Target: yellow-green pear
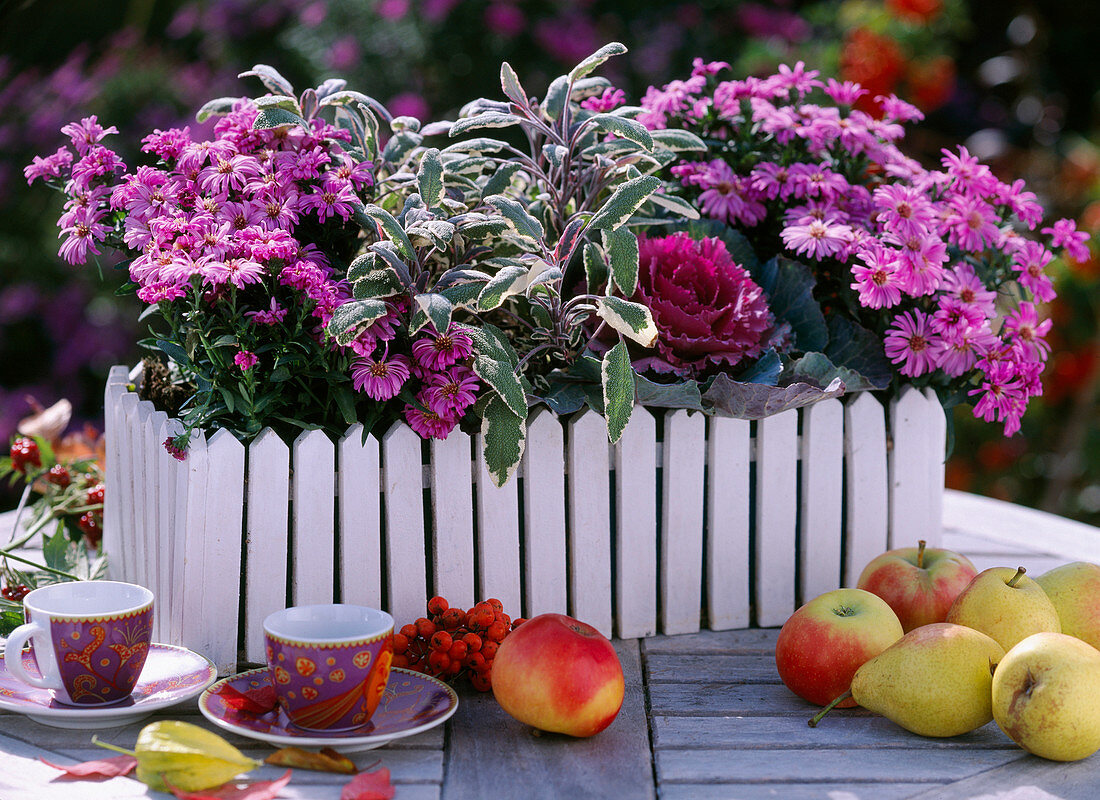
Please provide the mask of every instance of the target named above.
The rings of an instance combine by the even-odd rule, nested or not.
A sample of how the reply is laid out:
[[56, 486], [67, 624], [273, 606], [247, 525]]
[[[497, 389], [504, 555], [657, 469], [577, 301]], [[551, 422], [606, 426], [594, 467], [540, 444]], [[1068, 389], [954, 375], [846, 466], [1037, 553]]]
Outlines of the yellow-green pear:
[[1036, 581], [1043, 589], [1057, 610], [1061, 625], [1061, 632], [1078, 638], [1100, 650], [1100, 565], [1087, 562], [1073, 562], [1053, 569], [1037, 577]]
[[1037, 632], [1061, 632], [1061, 627], [1057, 611], [1039, 584], [1027, 576], [1023, 567], [1016, 568], [996, 567], [982, 571], [958, 595], [947, 614], [946, 621], [976, 629], [996, 640], [1006, 652], [1023, 639]]
[[1079, 639], [1065, 634], [1044, 632], [1026, 638], [1007, 653], [995, 672], [992, 684], [993, 713], [998, 725], [1015, 742], [1031, 753], [1051, 760], [1072, 761], [1085, 758], [1100, 750], [1100, 651]]
[[[946, 737], [960, 735], [986, 724], [993, 719], [991, 704], [992, 672], [1005, 653], [1003, 648], [992, 638], [972, 628], [948, 623], [935, 623], [915, 628], [885, 650], [865, 663], [856, 672], [851, 683], [851, 696], [859, 705], [882, 715], [911, 732], [930, 737]], [[812, 727], [827, 712], [828, 707], [810, 722]]]

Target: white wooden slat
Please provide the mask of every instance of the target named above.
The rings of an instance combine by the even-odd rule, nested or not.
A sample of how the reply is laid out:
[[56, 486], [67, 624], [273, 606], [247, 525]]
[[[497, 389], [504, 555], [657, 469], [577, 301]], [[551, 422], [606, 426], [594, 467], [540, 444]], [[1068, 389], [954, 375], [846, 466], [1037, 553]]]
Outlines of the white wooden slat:
[[405, 424], [397, 422], [385, 433], [381, 441], [385, 511], [386, 583], [389, 611], [398, 627], [424, 615], [427, 593], [421, 443], [420, 437]]
[[149, 420], [154, 410], [152, 402], [140, 400], [130, 415], [131, 435], [131, 448], [135, 470], [132, 514], [134, 523], [133, 556], [134, 554], [133, 582], [143, 586], [149, 586], [150, 558], [151, 560], [150, 532], [146, 516], [148, 507], [148, 494], [150, 490], [150, 480], [156, 481], [152, 466], [149, 462], [146, 437]]
[[348, 428], [338, 444], [338, 488], [340, 541], [340, 586], [342, 602], [377, 608], [382, 608], [380, 457], [378, 438], [369, 435], [364, 442], [362, 425], [357, 423]]
[[656, 470], [656, 419], [646, 408], [636, 407], [614, 451], [616, 520], [614, 555], [616, 631], [619, 638], [637, 638], [651, 636], [657, 633], [657, 567]]
[[520, 615], [522, 608], [518, 485], [519, 477], [515, 475], [501, 487], [495, 486], [484, 460], [484, 442], [479, 434], [474, 437], [474, 465], [477, 495], [477, 531], [476, 542], [478, 561], [477, 589], [479, 599], [499, 598], [510, 617]]
[[845, 554], [842, 586], [854, 586], [864, 566], [872, 559], [887, 549], [887, 516], [888, 512], [885, 413], [881, 403], [868, 392], [863, 392], [845, 406], [845, 467], [846, 485]]
[[[174, 490], [174, 483], [170, 484], [168, 470], [163, 463], [162, 454], [166, 454], [162, 445], [163, 440], [157, 438], [167, 423], [167, 415], [162, 411], [154, 410], [146, 422], [144, 433], [144, 443], [146, 463], [144, 508], [147, 580], [146, 586], [153, 592], [155, 598], [159, 597], [169, 589], [161, 580], [162, 568], [166, 568], [168, 555], [164, 547], [165, 534], [162, 528], [161, 506], [163, 502], [172, 503], [172, 498], [163, 496], [170, 488]], [[153, 641], [163, 642], [162, 616], [158, 604], [154, 601]]]
[[335, 550], [335, 446], [323, 430], [304, 431], [292, 444], [292, 491], [291, 600], [293, 605], [328, 604], [334, 600]]
[[701, 414], [690, 415], [686, 410], [680, 409], [668, 413], [665, 418], [663, 462], [663, 502], [660, 543], [661, 630], [666, 634], [686, 633], [699, 631], [702, 601], [704, 470], [705, 458], [705, 417]]
[[528, 418], [527, 440], [523, 460], [524, 532], [525, 618], [545, 613], [567, 613], [567, 556], [565, 514], [564, 433], [558, 418], [546, 409], [540, 409]]
[[208, 463], [207, 443], [203, 431], [197, 429], [190, 437], [186, 462], [186, 519], [184, 528], [181, 564], [182, 580], [175, 584], [173, 600], [179, 600], [172, 608], [172, 628], [180, 630], [180, 640], [184, 646], [208, 656], [202, 649], [204, 636], [202, 614], [206, 566], [204, 541], [207, 534], [208, 515], [213, 526], [215, 518], [213, 509], [207, 503]]
[[928, 464], [931, 474], [928, 485], [927, 515], [930, 521], [927, 532], [926, 539], [929, 547], [941, 547], [943, 540], [943, 512], [946, 460], [946, 438], [947, 424], [946, 413], [934, 390], [929, 388], [924, 390], [928, 423], [930, 449], [928, 455]]
[[802, 414], [799, 548], [800, 580], [798, 602], [804, 603], [823, 593], [839, 588], [841, 575], [843, 503], [843, 405], [839, 400], [829, 399], [804, 408]]
[[[117, 556], [121, 570], [122, 580], [129, 582], [136, 582], [136, 547], [137, 527], [135, 523], [136, 494], [139, 490], [140, 463], [135, 463], [133, 446], [134, 432], [133, 418], [139, 401], [138, 394], [129, 391], [121, 399], [118, 411], [119, 430], [121, 434], [119, 438], [120, 471], [123, 479], [119, 487], [120, 515], [120, 548]], [[105, 492], [113, 490], [105, 487]]]
[[601, 415], [592, 410], [587, 410], [569, 420], [568, 451], [567, 455], [569, 487], [568, 504], [569, 614], [591, 625], [609, 638], [612, 634], [612, 567], [610, 489], [610, 452], [606, 422]]
[[[116, 365], [109, 372], [104, 394], [104, 422], [105, 456], [104, 484], [116, 487], [121, 486], [123, 479], [120, 461], [119, 439], [121, 435], [118, 414], [122, 396], [126, 393], [127, 370], [126, 366]], [[121, 579], [121, 567], [117, 560], [121, 551], [121, 491], [105, 492], [103, 516], [103, 550], [108, 556], [108, 579]]]
[[220, 675], [235, 671], [237, 659], [238, 619], [242, 559], [245, 468], [245, 447], [229, 430], [222, 429], [215, 432], [207, 442], [208, 472], [206, 499], [207, 510], [203, 548], [204, 568], [201, 606], [186, 609], [185, 614], [200, 613], [202, 618], [202, 652], [215, 664]]
[[758, 421], [756, 440], [756, 466], [755, 574], [756, 624], [761, 627], [781, 626], [795, 609], [797, 548], [797, 504], [798, 412], [792, 409]]
[[919, 539], [926, 539], [932, 525], [927, 505], [930, 494], [928, 484], [932, 476], [927, 464], [932, 446], [928, 402], [920, 390], [908, 385], [889, 403], [889, 428], [892, 444], [887, 454], [888, 480], [888, 544], [889, 548], [904, 547], [915, 547]]
[[266, 428], [248, 445], [247, 462], [248, 471], [244, 569], [245, 573], [243, 618], [245, 657], [250, 662], [265, 663], [263, 621], [266, 616], [287, 606], [287, 577], [290, 483], [290, 449], [274, 430]]
[[[172, 467], [168, 470], [174, 484], [172, 507], [165, 506], [161, 512], [169, 517], [166, 525], [170, 535], [167, 544], [169, 554], [167, 576], [167, 589], [158, 600], [166, 613], [167, 625], [166, 643], [182, 646], [182, 614], [179, 609], [182, 604], [182, 588], [184, 577], [184, 556], [187, 532], [189, 467], [187, 463], [187, 456], [181, 461], [165, 451], [163, 457], [171, 459]], [[177, 419], [168, 419], [165, 429], [165, 438], [175, 438], [183, 432], [185, 426]]]
[[472, 607], [475, 602], [473, 501], [472, 492], [471, 443], [468, 435], [455, 428], [445, 440], [432, 440], [430, 468], [432, 523], [432, 555], [434, 594], [445, 597], [452, 604], [466, 608]]
[[750, 424], [747, 420], [713, 417], [709, 422], [708, 446], [707, 525], [705, 575], [705, 594], [708, 625], [713, 631], [748, 627], [750, 620]]

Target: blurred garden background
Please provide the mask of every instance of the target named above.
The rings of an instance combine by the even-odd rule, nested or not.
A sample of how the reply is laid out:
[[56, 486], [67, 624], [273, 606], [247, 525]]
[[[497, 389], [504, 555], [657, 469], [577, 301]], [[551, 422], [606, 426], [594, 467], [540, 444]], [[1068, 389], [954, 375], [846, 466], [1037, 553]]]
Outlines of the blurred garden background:
[[[528, 87], [538, 87], [609, 40], [623, 41], [632, 51], [606, 72], [636, 102], [649, 86], [689, 72], [693, 57], [730, 62], [736, 75], [765, 73], [800, 59], [824, 73], [858, 81], [875, 95], [894, 92], [923, 108], [928, 117], [906, 137], [913, 155], [933, 165], [941, 148], [961, 141], [1005, 180], [1024, 178], [1053, 218], [1068, 215], [1093, 236], [1093, 258], [1054, 265], [1059, 296], [1051, 306], [1053, 355], [1044, 377], [1044, 396], [1031, 404], [1020, 434], [1005, 440], [1000, 427], [975, 421], [968, 407], [956, 409], [948, 484], [1100, 524], [1100, 332], [1096, 314], [1100, 293], [1100, 99], [1096, 43], [1100, 36], [1100, 3], [1071, 0], [839, 0], [758, 2], [662, 0], [361, 0], [27, 0], [0, 4], [0, 434], [6, 442], [35, 403], [46, 406], [67, 397], [76, 407], [72, 427], [102, 426], [102, 387], [109, 366], [138, 361], [139, 300], [115, 295], [125, 277], [106, 256], [98, 268], [70, 267], [57, 256], [56, 221], [63, 198], [26, 185], [22, 172], [33, 156], [50, 154], [67, 140], [60, 127], [90, 113], [123, 132], [112, 144], [135, 143], [150, 129], [193, 123], [193, 111], [213, 96], [254, 94], [258, 87], [235, 78], [258, 61], [273, 65], [300, 88], [334, 76], [383, 101], [394, 113], [433, 119], [455, 116], [459, 99], [499, 95], [496, 64], [509, 60]], [[3, 495], [0, 508], [11, 507], [15, 498]]]

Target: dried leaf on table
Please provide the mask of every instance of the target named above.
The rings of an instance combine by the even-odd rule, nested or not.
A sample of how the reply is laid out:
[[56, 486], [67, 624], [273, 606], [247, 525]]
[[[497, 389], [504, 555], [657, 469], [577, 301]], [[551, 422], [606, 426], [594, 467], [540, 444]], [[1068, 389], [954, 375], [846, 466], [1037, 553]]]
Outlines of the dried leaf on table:
[[185, 791], [168, 783], [167, 789], [180, 800], [273, 800], [289, 782], [293, 771], [289, 770], [281, 777], [272, 781], [261, 781], [245, 784], [230, 782], [216, 788], [193, 792]]
[[340, 800], [391, 800], [395, 795], [395, 789], [390, 781], [390, 771], [384, 767], [372, 772], [362, 772], [345, 785], [341, 793]]
[[228, 706], [237, 710], [260, 714], [273, 710], [277, 704], [277, 698], [274, 687], [266, 686], [250, 689], [243, 692], [229, 685], [224, 685], [218, 694]]
[[265, 763], [270, 765], [291, 767], [326, 772], [345, 774], [355, 774], [359, 771], [350, 759], [331, 748], [327, 747], [315, 752], [292, 746], [277, 750], [265, 759]]
[[40, 758], [39, 760], [51, 767], [62, 771], [66, 777], [83, 778], [108, 778], [128, 775], [137, 765], [137, 758], [127, 755], [123, 755], [104, 759], [88, 761], [67, 766], [62, 766]]

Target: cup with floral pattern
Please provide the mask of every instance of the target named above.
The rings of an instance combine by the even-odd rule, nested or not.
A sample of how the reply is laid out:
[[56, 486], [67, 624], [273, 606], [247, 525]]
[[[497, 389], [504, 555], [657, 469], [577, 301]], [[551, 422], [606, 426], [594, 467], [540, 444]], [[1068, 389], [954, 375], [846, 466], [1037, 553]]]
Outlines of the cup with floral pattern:
[[[145, 663], [151, 642], [154, 595], [149, 589], [133, 584], [110, 581], [76, 581], [43, 586], [25, 595], [24, 606], [27, 623], [15, 629], [7, 639], [5, 665], [11, 676], [30, 685], [49, 690], [57, 703], [76, 706], [101, 706], [119, 702], [130, 696]], [[19, 654], [29, 641], [42, 677], [26, 673]]]
[[329, 604], [292, 607], [269, 615], [264, 622], [266, 659], [279, 703], [295, 726], [311, 730], [350, 730], [367, 724], [378, 705], [387, 683], [393, 654], [393, 618], [385, 612], [367, 607], [344, 604]]

